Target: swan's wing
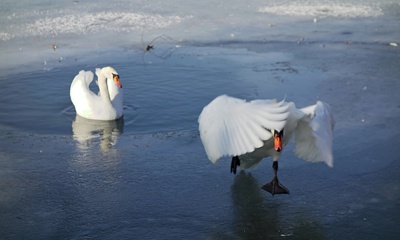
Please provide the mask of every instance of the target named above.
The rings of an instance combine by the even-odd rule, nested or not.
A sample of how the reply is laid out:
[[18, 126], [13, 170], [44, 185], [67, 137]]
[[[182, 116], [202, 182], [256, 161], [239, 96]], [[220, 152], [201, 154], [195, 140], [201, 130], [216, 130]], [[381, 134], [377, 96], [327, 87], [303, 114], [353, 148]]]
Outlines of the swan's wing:
[[284, 126], [289, 113], [287, 104], [283, 102], [279, 102], [267, 100], [260, 100], [249, 102], [244, 100], [222, 95], [215, 99], [203, 109], [199, 117], [199, 126], [200, 136], [209, 159], [214, 163], [222, 156], [238, 156], [247, 153], [252, 152], [257, 148], [263, 146], [263, 142], [272, 136], [270, 129], [275, 129], [280, 131]]
[[75, 77], [71, 84], [70, 91], [70, 98], [73, 103], [78, 114], [83, 115], [87, 115], [90, 109], [95, 109], [94, 104], [97, 102], [98, 96], [89, 89], [89, 85], [93, 80], [94, 74], [90, 71], [85, 71], [81, 70]]
[[314, 162], [325, 162], [328, 166], [333, 167], [333, 157], [332, 150], [333, 134], [334, 120], [329, 105], [323, 102], [319, 101], [314, 105], [299, 110], [304, 113], [304, 117], [299, 120], [296, 130], [295, 139], [295, 154], [299, 157], [307, 161]]
[[71, 84], [70, 92], [71, 98], [77, 96], [75, 97], [79, 97], [78, 93], [79, 93], [82, 91], [86, 92], [87, 91], [93, 94], [93, 92], [89, 90], [89, 86], [90, 84], [93, 80], [94, 75], [91, 71], [87, 71], [81, 70], [75, 77]]

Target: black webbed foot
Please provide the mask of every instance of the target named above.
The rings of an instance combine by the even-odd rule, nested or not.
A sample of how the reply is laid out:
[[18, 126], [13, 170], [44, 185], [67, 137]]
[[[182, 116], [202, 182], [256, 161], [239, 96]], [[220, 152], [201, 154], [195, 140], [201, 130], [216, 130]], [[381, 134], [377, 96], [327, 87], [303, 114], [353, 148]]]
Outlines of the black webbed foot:
[[284, 186], [280, 183], [277, 177], [278, 166], [278, 162], [277, 161], [273, 161], [274, 179], [273, 177], [272, 181], [262, 186], [262, 190], [263, 189], [271, 193], [272, 195], [277, 194], [289, 194], [289, 190]]
[[279, 194], [289, 194], [289, 190], [279, 182], [277, 177], [275, 176], [272, 181], [268, 183], [263, 186], [262, 185], [262, 189], [267, 191], [271, 193], [272, 195]]

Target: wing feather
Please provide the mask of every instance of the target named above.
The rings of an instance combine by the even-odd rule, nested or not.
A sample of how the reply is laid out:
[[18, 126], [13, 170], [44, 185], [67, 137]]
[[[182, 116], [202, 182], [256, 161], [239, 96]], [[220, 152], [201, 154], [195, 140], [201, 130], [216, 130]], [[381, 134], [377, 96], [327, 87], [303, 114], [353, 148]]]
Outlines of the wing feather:
[[89, 88], [90, 83], [93, 81], [94, 74], [90, 71], [87, 71], [81, 70], [75, 77], [72, 83], [71, 82], [70, 93], [71, 101], [72, 101], [74, 105], [83, 108], [89, 107], [92, 103], [94, 98], [96, 98], [96, 94], [93, 93]]
[[243, 134], [242, 130], [244, 130], [239, 126], [243, 125], [241, 119], [238, 119], [238, 121], [235, 121], [234, 128], [238, 130], [236, 131], [231, 131], [232, 134], [231, 139], [234, 144], [231, 145], [231, 149], [230, 150], [233, 154], [237, 154], [238, 149], [246, 149], [247, 145], [246, 142], [240, 140], [245, 138], [244, 132]]
[[289, 107], [284, 101], [278, 102], [271, 100], [260, 100], [248, 102], [244, 100], [222, 95], [213, 100], [211, 103], [204, 107], [199, 117], [199, 126], [200, 136], [209, 159], [214, 163], [223, 156], [236, 156], [251, 152], [263, 145], [263, 141], [267, 140], [272, 137], [271, 129], [281, 130], [284, 126], [289, 115]]
[[323, 102], [319, 101], [315, 105], [300, 109], [305, 115], [302, 119], [300, 119], [296, 130], [295, 143], [295, 154], [299, 157], [307, 161], [314, 162], [325, 162], [328, 166], [333, 167], [333, 156], [332, 152], [334, 120], [329, 105]]

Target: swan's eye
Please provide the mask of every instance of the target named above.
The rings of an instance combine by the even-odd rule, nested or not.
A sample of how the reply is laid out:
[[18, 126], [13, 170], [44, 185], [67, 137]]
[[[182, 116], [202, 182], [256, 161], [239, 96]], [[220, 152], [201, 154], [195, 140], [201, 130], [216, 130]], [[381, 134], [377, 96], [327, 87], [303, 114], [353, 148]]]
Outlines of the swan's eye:
[[113, 74], [113, 79], [115, 82], [119, 82], [119, 75]]
[[113, 80], [118, 86], [118, 87], [122, 88], [122, 86], [119, 80], [119, 75], [115, 74], [111, 74], [113, 75]]
[[274, 136], [278, 136], [283, 137], [284, 135], [284, 129], [280, 130], [282, 131], [272, 130], [272, 132]]

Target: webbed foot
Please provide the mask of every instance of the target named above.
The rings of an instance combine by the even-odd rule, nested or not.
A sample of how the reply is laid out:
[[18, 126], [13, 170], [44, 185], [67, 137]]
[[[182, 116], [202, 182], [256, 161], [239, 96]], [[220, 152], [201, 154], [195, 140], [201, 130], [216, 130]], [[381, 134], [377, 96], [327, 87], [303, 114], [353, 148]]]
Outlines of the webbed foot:
[[278, 163], [277, 161], [273, 161], [274, 179], [273, 177], [272, 181], [264, 185], [264, 186], [261, 188], [271, 193], [272, 195], [277, 194], [289, 194], [289, 190], [284, 186], [280, 183], [277, 177], [278, 167]]
[[263, 186], [262, 185], [262, 189], [267, 191], [271, 193], [272, 195], [279, 194], [289, 194], [289, 190], [279, 182], [277, 177], [275, 176], [272, 181], [268, 183]]

